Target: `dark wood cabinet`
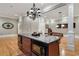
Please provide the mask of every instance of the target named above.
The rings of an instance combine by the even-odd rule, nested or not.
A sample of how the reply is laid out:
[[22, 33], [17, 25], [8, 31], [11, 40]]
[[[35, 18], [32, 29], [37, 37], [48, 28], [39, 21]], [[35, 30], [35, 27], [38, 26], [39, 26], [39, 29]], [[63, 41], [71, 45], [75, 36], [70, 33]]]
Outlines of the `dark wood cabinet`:
[[48, 55], [51, 56], [59, 56], [60, 55], [59, 50], [59, 41], [55, 41], [57, 42], [54, 42], [50, 44], [49, 43], [48, 50]]
[[19, 40], [18, 38], [18, 44], [21, 51], [27, 56], [35, 55], [42, 56], [59, 56], [59, 40], [54, 41], [50, 43], [47, 43], [36, 40], [30, 38], [25, 36], [20, 35], [18, 36]]
[[19, 35], [18, 38], [19, 36], [18, 43], [20, 49], [24, 54], [28, 56], [31, 55], [31, 39], [28, 38], [24, 36]]
[[22, 36], [20, 35], [18, 35], [18, 45], [20, 50], [22, 50]]
[[49, 43], [39, 42], [41, 41], [32, 40], [32, 52], [37, 55], [42, 56], [59, 56], [60, 55], [59, 52], [59, 40]]
[[31, 39], [28, 38], [24, 36], [22, 38], [23, 45], [22, 43], [23, 47], [23, 50], [24, 54], [29, 55], [31, 55]]

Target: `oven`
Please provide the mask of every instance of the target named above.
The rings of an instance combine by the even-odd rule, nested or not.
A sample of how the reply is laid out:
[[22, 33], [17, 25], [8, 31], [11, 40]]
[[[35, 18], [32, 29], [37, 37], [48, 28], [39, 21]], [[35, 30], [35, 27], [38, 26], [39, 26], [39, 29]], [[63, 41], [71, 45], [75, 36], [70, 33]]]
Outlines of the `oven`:
[[48, 54], [46, 51], [48, 51], [47, 48], [48, 48], [47, 44], [42, 42], [38, 41], [32, 39], [32, 53], [38, 56], [44, 56]]

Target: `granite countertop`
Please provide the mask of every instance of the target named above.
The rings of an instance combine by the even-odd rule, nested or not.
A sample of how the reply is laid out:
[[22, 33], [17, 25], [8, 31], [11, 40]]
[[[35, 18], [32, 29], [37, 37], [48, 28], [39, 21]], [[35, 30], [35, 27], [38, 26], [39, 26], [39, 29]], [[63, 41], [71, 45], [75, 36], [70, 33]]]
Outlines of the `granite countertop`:
[[18, 35], [21, 35], [29, 38], [43, 42], [48, 43], [55, 42], [53, 41], [59, 40], [59, 37], [55, 36], [47, 36], [43, 35], [39, 36], [33, 36], [30, 34], [21, 33]]

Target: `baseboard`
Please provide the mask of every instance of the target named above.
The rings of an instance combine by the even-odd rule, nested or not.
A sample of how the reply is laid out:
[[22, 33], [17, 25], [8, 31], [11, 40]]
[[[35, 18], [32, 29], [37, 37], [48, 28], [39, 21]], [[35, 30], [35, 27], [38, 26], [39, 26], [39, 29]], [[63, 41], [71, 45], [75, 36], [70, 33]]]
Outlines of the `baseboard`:
[[76, 36], [74, 37], [79, 39], [79, 35], [74, 35]]
[[[75, 35], [75, 38], [79, 39], [79, 35]], [[68, 37], [68, 35], [64, 35], [64, 37]]]
[[0, 35], [0, 37], [8, 37], [13, 36], [17, 36], [19, 34], [9, 34], [7, 35]]
[[75, 47], [72, 45], [68, 45], [67, 48], [68, 50], [75, 51]]

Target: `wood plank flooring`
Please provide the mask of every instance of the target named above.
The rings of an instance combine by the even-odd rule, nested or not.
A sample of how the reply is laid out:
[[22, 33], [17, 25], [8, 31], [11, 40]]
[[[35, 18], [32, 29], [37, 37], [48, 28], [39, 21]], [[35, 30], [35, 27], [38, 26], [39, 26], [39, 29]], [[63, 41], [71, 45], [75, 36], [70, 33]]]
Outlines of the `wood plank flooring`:
[[18, 37], [16, 36], [12, 36], [14, 37], [0, 37], [0, 56], [15, 56], [21, 53], [23, 53], [19, 50], [18, 45], [18, 40], [17, 42]]
[[63, 37], [60, 42], [60, 49], [61, 55], [70, 56], [79, 56], [79, 39], [77, 38], [75, 38], [75, 50], [73, 51], [68, 50], [67, 47], [67, 38], [65, 37]]
[[[20, 50], [18, 46], [18, 39], [17, 41], [18, 37], [19, 36], [11, 36], [13, 37], [9, 36], [11, 37], [0, 37], [0, 56], [12, 56], [23, 55], [23, 54]], [[79, 39], [75, 39], [75, 51], [69, 51], [67, 48], [67, 38], [65, 37], [63, 37], [60, 42], [60, 52], [61, 56], [75, 56], [79, 55]]]

